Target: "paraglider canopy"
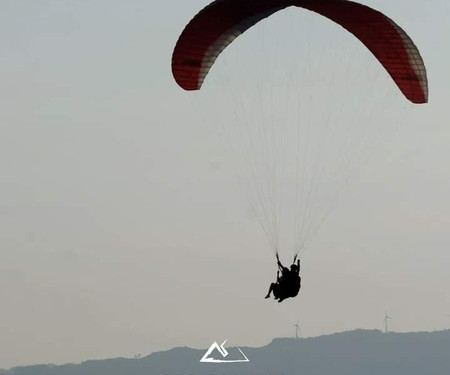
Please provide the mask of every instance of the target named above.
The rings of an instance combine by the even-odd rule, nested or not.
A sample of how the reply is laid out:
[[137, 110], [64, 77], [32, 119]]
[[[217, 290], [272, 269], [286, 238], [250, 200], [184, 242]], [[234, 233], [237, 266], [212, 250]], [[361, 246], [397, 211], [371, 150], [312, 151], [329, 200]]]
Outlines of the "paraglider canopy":
[[[189, 23], [181, 34], [173, 52], [172, 61], [173, 76], [180, 87], [188, 91], [200, 90], [212, 67], [209, 91], [195, 96], [202, 99], [201, 115], [214, 107], [214, 122], [222, 125], [221, 137], [232, 159], [238, 159], [236, 173], [254, 216], [258, 220], [274, 253], [287, 244], [286, 235], [281, 236], [281, 218], [292, 226], [294, 255], [303, 254], [337, 201], [341, 192], [350, 180], [402, 121], [397, 121], [392, 114], [402, 105], [410, 105], [404, 98], [413, 103], [426, 103], [428, 99], [428, 86], [426, 70], [418, 49], [406, 32], [387, 16], [367, 6], [346, 0], [216, 0], [199, 12]], [[342, 33], [331, 34], [324, 32], [328, 23], [331, 31], [336, 24], [342, 28]], [[272, 15], [272, 22], [262, 23], [251, 33], [246, 31]], [[382, 77], [384, 87], [379, 90], [373, 73]], [[227, 56], [218, 57], [231, 43]], [[246, 37], [239, 43], [233, 43], [243, 33]], [[334, 49], [342, 50], [342, 55], [329, 53]], [[316, 29], [309, 20], [320, 23]], [[241, 47], [245, 61], [238, 54]], [[287, 201], [290, 205], [286, 211], [283, 206]], [[207, 100], [212, 100], [209, 106], [204, 105]], [[311, 11], [301, 13], [298, 8]], [[292, 11], [280, 12], [288, 7]], [[221, 88], [215, 92], [215, 84]], [[394, 89], [393, 82], [400, 90]]]
[[416, 104], [428, 102], [428, 86], [425, 66], [418, 50], [409, 36], [393, 21], [382, 13], [364, 5], [345, 0], [216, 0], [199, 12], [183, 31], [174, 50], [172, 60], [172, 69], [175, 80], [184, 90], [199, 90], [210, 69], [222, 51], [240, 35], [260, 21], [285, 8], [295, 6], [315, 12], [335, 22], [350, 32], [367, 47], [383, 66], [406, 98]]

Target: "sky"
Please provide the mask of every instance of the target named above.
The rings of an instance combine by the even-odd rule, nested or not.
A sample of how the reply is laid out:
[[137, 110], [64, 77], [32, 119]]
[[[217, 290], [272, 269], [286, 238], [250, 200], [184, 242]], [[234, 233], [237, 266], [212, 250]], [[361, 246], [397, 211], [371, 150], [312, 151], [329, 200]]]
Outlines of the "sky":
[[[276, 271], [273, 255], [235, 176], [240, 162], [224, 151], [214, 107], [202, 104], [223, 98], [211, 78], [211, 91], [194, 97], [180, 89], [172, 79], [170, 64], [173, 47], [184, 26], [208, 1], [105, 1], [5, 0], [0, 3], [0, 93], [3, 105], [0, 114], [0, 368], [39, 363], [63, 363], [148, 353], [180, 346], [206, 348], [214, 341], [228, 338], [230, 345], [262, 346], [275, 337], [293, 336], [298, 321], [305, 337], [359, 328], [382, 329], [385, 310], [391, 315], [390, 328], [396, 331], [442, 330], [450, 327], [449, 267], [450, 171], [448, 167], [450, 135], [447, 112], [450, 78], [446, 38], [450, 33], [448, 1], [364, 0], [367, 4], [385, 13], [401, 25], [418, 45], [426, 63], [430, 85], [430, 104], [402, 113], [393, 110], [392, 117], [405, 121], [349, 184], [302, 258], [302, 291], [298, 298], [279, 304], [262, 299]], [[251, 59], [245, 48], [259, 31], [242, 40], [242, 69]], [[332, 35], [331, 27], [314, 27], [324, 42]], [[288, 14], [275, 17], [270, 27], [282, 26]], [[325, 57], [323, 71], [331, 64]]]

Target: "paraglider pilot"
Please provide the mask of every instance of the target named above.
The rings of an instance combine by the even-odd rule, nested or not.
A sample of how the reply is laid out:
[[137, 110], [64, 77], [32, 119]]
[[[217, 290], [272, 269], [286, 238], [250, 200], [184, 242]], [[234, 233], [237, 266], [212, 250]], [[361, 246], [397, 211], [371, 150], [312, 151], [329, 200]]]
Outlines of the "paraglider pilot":
[[[301, 287], [300, 268], [300, 260], [295, 256], [293, 264], [290, 266], [290, 270], [282, 265], [279, 259], [278, 253], [276, 253], [277, 262], [278, 268], [277, 275], [277, 279], [276, 283], [272, 283], [266, 296], [266, 299], [270, 297], [272, 292], [276, 301], [277, 299], [279, 303], [287, 298], [291, 298], [296, 297]], [[281, 270], [281, 276], [279, 275]]]

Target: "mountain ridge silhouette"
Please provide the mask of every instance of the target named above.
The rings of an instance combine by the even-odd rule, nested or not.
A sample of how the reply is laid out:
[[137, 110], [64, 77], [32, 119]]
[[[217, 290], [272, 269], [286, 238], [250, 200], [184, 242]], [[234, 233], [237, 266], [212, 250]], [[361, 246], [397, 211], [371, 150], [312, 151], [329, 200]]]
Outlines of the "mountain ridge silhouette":
[[249, 359], [249, 363], [232, 363], [220, 364], [199, 362], [207, 349], [196, 349], [185, 347], [176, 347], [169, 350], [157, 352], [138, 358], [117, 358], [101, 360], [91, 360], [76, 364], [22, 366], [0, 371], [0, 375], [211, 375], [219, 373], [223, 375], [299, 375], [378, 375], [446, 375], [450, 374], [450, 330], [432, 332], [384, 333], [378, 330], [368, 330], [358, 329], [356, 330], [305, 338], [275, 338], [267, 345], [256, 348], [239, 346]]

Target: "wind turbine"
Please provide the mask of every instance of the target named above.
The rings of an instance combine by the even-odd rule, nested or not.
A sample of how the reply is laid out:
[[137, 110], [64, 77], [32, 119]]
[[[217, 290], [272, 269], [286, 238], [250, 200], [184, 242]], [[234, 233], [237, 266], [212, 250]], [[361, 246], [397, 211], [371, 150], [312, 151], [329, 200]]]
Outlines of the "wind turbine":
[[298, 335], [300, 331], [300, 327], [298, 323], [297, 321], [297, 323], [292, 326], [294, 326], [296, 330], [295, 331], [295, 338], [298, 339]]
[[393, 318], [389, 317], [391, 316], [388, 316], [386, 310], [385, 313], [384, 321], [385, 325], [385, 333], [388, 333], [388, 320]]

